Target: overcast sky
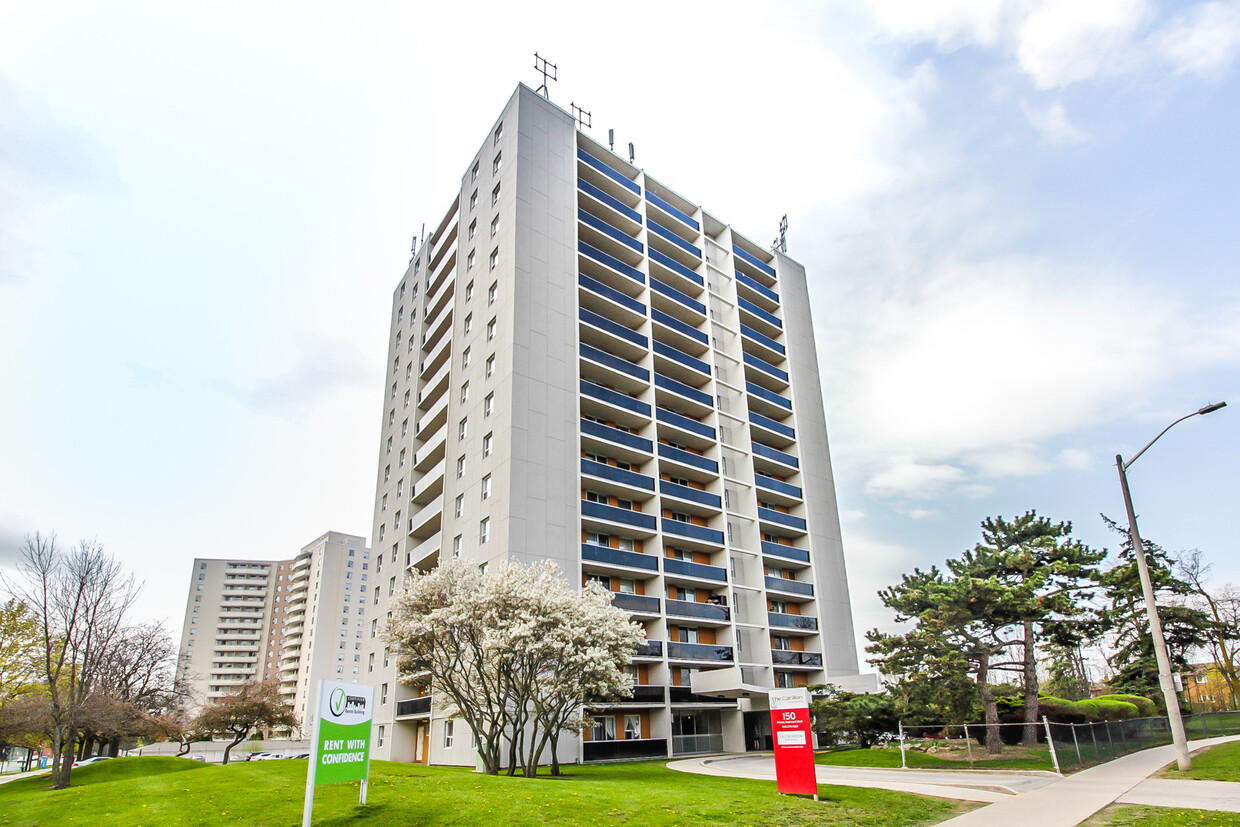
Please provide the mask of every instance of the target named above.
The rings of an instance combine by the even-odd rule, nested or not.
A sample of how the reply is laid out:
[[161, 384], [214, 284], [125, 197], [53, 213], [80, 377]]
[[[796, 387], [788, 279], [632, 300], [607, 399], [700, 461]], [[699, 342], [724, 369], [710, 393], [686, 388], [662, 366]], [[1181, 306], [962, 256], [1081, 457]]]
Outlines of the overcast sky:
[[404, 271], [412, 235], [441, 218], [468, 162], [518, 81], [536, 86], [535, 49], [560, 66], [551, 100], [592, 111], [595, 138], [636, 143], [638, 165], [756, 240], [768, 241], [787, 212], [789, 253], [807, 266], [858, 631], [889, 622], [874, 590], [976, 543], [982, 518], [1032, 509], [1073, 523], [1087, 543], [1115, 548], [1098, 515], [1123, 515], [1113, 455], [1133, 453], [1175, 417], [1224, 398], [1238, 406], [1178, 426], [1130, 472], [1144, 534], [1170, 548], [1200, 547], [1217, 564], [1220, 579], [1240, 580], [1234, 522], [1240, 447], [1240, 75], [1240, 2], [969, 0], [810, 4], [461, 4], [65, 3], [8, 1], [0, 38], [0, 560], [11, 561], [26, 531], [97, 538], [147, 579], [143, 613], [180, 622], [193, 556], [288, 557], [326, 530], [370, 533], [390, 293]]

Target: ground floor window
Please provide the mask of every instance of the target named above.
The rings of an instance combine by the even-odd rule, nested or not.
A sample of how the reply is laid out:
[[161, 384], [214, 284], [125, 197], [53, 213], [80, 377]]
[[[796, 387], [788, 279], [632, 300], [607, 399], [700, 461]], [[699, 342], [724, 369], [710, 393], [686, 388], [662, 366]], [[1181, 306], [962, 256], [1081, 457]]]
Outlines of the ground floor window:
[[638, 739], [642, 737], [641, 719], [640, 715], [625, 715], [624, 732], [626, 739]]
[[600, 716], [592, 718], [594, 722], [591, 733], [591, 740], [596, 741], [605, 741], [616, 740], [616, 720], [614, 716]]

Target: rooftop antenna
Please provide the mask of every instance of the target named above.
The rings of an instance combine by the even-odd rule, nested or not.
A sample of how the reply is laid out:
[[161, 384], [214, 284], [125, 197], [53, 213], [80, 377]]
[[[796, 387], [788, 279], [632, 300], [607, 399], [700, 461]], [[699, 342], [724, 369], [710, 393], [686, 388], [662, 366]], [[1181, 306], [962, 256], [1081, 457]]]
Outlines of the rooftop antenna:
[[608, 132], [609, 149], [614, 152], [614, 129], [609, 129]]
[[534, 68], [543, 75], [543, 83], [535, 92], [540, 93], [549, 100], [547, 80], [557, 81], [557, 65], [548, 62], [545, 58], [541, 58], [536, 51]]
[[635, 153], [634, 146], [633, 142], [629, 142], [628, 146], [629, 154], [629, 160], [630, 164], [633, 164], [635, 159]]
[[570, 109], [573, 115], [574, 119], [578, 123], [580, 128], [592, 128], [592, 124], [591, 113], [577, 106], [572, 102], [570, 102]]
[[771, 248], [772, 252], [776, 251], [787, 254], [786, 234], [788, 227], [787, 215], [786, 214], [780, 219], [779, 226], [779, 235], [772, 244]]

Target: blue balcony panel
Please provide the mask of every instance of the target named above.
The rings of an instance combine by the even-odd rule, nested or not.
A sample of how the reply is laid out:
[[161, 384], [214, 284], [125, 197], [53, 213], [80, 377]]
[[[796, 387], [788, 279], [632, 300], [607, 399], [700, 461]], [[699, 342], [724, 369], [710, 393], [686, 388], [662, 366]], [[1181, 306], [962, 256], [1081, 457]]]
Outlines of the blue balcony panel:
[[655, 341], [653, 347], [655, 354], [663, 356], [701, 373], [709, 378], [711, 372], [709, 366], [706, 362], [691, 356], [679, 350], [661, 342]]
[[653, 193], [647, 190], [646, 195], [646, 200], [656, 206], [663, 211], [673, 216], [694, 229], [700, 231], [700, 224], [688, 214], [677, 208]]
[[772, 661], [774, 665], [808, 666], [813, 667], [821, 667], [823, 662], [821, 653], [785, 650], [772, 650]]
[[660, 374], [655, 373], [655, 383], [656, 387], [679, 394], [708, 407], [713, 406], [713, 400], [710, 394], [703, 392], [683, 383]]
[[647, 640], [637, 645], [634, 652], [634, 656], [639, 657], [661, 657], [662, 653], [662, 641], [654, 640]]
[[777, 328], [782, 329], [782, 320], [773, 314], [759, 307], [752, 302], [742, 297], [738, 297], [738, 304], [740, 308], [752, 314], [760, 319]]
[[637, 195], [641, 196], [641, 187], [637, 184], [599, 159], [579, 148], [577, 152], [578, 158], [594, 169]]
[[644, 381], [649, 381], [649, 371], [622, 358], [582, 342], [579, 346], [579, 351], [581, 356], [612, 368], [622, 373]]
[[697, 563], [665, 556], [663, 562], [664, 573], [670, 575], [678, 575], [716, 582], [727, 582], [727, 568]]
[[742, 323], [740, 326], [743, 335], [781, 355], [786, 355], [786, 351], [784, 345], [765, 335]]
[[708, 343], [708, 337], [706, 333], [655, 308], [651, 308], [651, 316], [652, 320], [672, 329], [704, 345]]
[[683, 660], [697, 660], [719, 662], [733, 662], [733, 647], [710, 644], [687, 643], [671, 641], [667, 643], [668, 658]]
[[799, 562], [808, 563], [810, 559], [809, 551], [764, 540], [761, 543], [761, 549], [763, 554], [782, 558]]
[[751, 382], [746, 382], [746, 388], [748, 392], [767, 401], [791, 411], [792, 405], [790, 400], [779, 394], [764, 388]]
[[679, 521], [664, 517], [661, 521], [662, 531], [666, 534], [672, 534], [722, 546], [723, 542], [723, 532], [694, 524]]
[[758, 487], [799, 499], [803, 497], [801, 488], [792, 484], [766, 476], [760, 473], [755, 473], [755, 480]]
[[578, 212], [579, 220], [596, 230], [639, 253], [644, 253], [644, 245], [623, 231], [580, 208]]
[[650, 250], [650, 258], [661, 265], [692, 281], [700, 286], [704, 286], [704, 281], [703, 277], [679, 262], [652, 248]]
[[581, 458], [581, 474], [609, 480], [614, 482], [632, 487], [650, 491], [654, 490], [654, 479], [649, 476], [596, 461]]
[[581, 500], [582, 514], [586, 516], [631, 525], [642, 529], [653, 530], [656, 524], [655, 515], [589, 501]]
[[612, 593], [612, 605], [631, 612], [636, 612], [656, 614], [661, 614], [660, 598], [650, 596], [625, 593]]
[[784, 526], [802, 531], [806, 531], [806, 522], [804, 518], [799, 517], [772, 509], [765, 508], [760, 506], [758, 509], [758, 516], [759, 520]]
[[787, 614], [775, 612], [768, 612], [769, 625], [773, 627], [806, 630], [818, 630], [817, 618], [798, 615]]
[[669, 599], [666, 601], [667, 615], [698, 618], [705, 620], [726, 621], [731, 617], [728, 607], [706, 602], [689, 601]]
[[700, 248], [686, 241], [673, 232], [647, 217], [647, 226], [656, 235], [662, 238], [688, 253], [699, 259], [703, 256]]
[[659, 480], [659, 492], [665, 495], [678, 498], [714, 508], [721, 508], [721, 498], [717, 495], [704, 491], [664, 480]]
[[755, 442], [750, 444], [754, 454], [762, 457], [794, 467], [799, 468], [799, 462], [798, 458], [788, 453]]
[[654, 278], [651, 278], [650, 285], [654, 292], [661, 294], [693, 310], [704, 316], [706, 310], [705, 305], [688, 296], [688, 295]]
[[773, 278], [776, 278], [776, 272], [772, 267], [738, 246], [734, 244], [733, 249], [734, 254], [745, 261]]
[[658, 421], [666, 423], [687, 431], [703, 436], [711, 440], [716, 439], [716, 433], [714, 428], [691, 418], [659, 406], [656, 413]]
[[583, 379], [580, 382], [580, 391], [583, 395], [588, 396], [645, 416], [650, 416], [651, 410], [650, 405], [620, 392], [609, 389], [587, 380]]
[[685, 450], [664, 444], [659, 444], [659, 456], [685, 465], [689, 465], [716, 474], [718, 473], [718, 465], [716, 461]]
[[639, 450], [650, 454], [653, 449], [652, 441], [625, 431], [586, 419], [582, 419], [580, 423], [581, 433]]
[[600, 188], [578, 177], [578, 188], [596, 199], [641, 225], [642, 221], [640, 214]]
[[765, 576], [765, 584], [768, 590], [772, 589], [785, 592], [808, 596], [812, 596], [815, 592], [812, 583], [773, 576]]
[[582, 559], [593, 562], [630, 568], [654, 571], [658, 571], [658, 558], [653, 555], [648, 555], [636, 552], [627, 551], [586, 543], [582, 543], [581, 548]]
[[645, 284], [645, 275], [638, 270], [608, 254], [584, 242], [579, 240], [578, 245], [579, 252], [596, 261], [640, 283]]
[[771, 375], [785, 382], [789, 382], [789, 374], [785, 371], [772, 365], [758, 357], [746, 352], [743, 355], [744, 363]]
[[639, 314], [646, 315], [646, 305], [639, 301], [584, 274], [579, 274], [579, 285], [594, 293], [607, 298], [622, 306]]
[[647, 337], [603, 316], [583, 307], [579, 311], [580, 320], [612, 334], [620, 338], [644, 348], [649, 348], [649, 341]]
[[749, 418], [751, 423], [787, 437], [790, 439], [795, 439], [795, 431], [794, 429], [768, 417], [750, 411]]
[[734, 274], [738, 282], [745, 285], [756, 292], [773, 302], [778, 303], [779, 299], [778, 293], [763, 285], [737, 269]]

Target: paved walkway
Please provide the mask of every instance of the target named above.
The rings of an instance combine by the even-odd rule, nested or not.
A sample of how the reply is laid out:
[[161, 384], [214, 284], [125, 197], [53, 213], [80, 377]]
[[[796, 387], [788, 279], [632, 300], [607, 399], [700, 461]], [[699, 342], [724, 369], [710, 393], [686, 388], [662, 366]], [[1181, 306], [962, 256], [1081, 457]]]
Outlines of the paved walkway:
[[1240, 812], [1240, 783], [1203, 780], [1180, 780], [1161, 778], [1148, 778], [1117, 799], [1116, 803], [1168, 807], [1194, 808], [1219, 811]]

